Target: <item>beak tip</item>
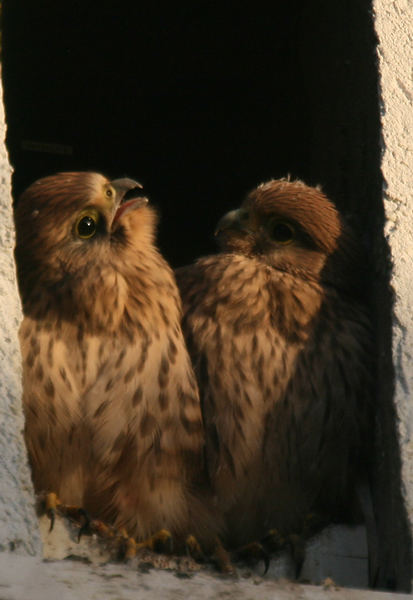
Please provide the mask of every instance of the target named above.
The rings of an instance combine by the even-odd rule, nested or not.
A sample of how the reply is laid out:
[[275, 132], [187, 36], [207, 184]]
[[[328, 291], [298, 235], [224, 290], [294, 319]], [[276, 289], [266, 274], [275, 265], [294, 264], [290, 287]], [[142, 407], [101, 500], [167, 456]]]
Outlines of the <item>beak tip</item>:
[[143, 189], [143, 185], [139, 182], [135, 180], [126, 177], [118, 179], [111, 181], [111, 184], [119, 193], [124, 194], [135, 189]]

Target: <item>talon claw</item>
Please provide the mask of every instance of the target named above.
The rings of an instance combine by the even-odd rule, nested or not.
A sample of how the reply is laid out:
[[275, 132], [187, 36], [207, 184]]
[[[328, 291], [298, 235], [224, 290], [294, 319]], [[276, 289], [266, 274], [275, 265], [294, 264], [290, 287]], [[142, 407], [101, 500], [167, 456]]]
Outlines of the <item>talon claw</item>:
[[173, 554], [173, 539], [171, 533], [165, 529], [162, 529], [147, 539], [143, 541], [136, 544], [137, 551], [145, 549], [160, 553]]
[[79, 509], [78, 514], [83, 517], [84, 517], [84, 522], [81, 526], [78, 533], [78, 543], [80, 542], [82, 535], [89, 534], [93, 533], [92, 532], [91, 525], [92, 521], [90, 515], [83, 509]]
[[263, 576], [267, 574], [270, 564], [271, 555], [260, 542], [253, 542], [239, 548], [235, 551], [235, 555], [238, 560], [257, 563], [258, 561], [263, 560], [264, 564], [264, 571]]
[[156, 534], [152, 537], [153, 551], [160, 553], [173, 554], [173, 540], [172, 536], [168, 530], [162, 529]]
[[267, 573], [270, 565], [270, 557], [266, 552], [263, 557], [264, 565], [264, 571], [263, 575], [264, 577]]
[[127, 562], [134, 558], [136, 555], [136, 543], [134, 538], [130, 537], [129, 536], [125, 543], [124, 557], [123, 558], [125, 562]]
[[55, 522], [55, 512], [56, 512], [54, 508], [49, 508], [47, 512], [47, 515], [50, 520], [50, 522], [49, 533], [53, 530]]
[[47, 494], [44, 498], [45, 506], [45, 511], [50, 520], [49, 533], [53, 530], [55, 522], [56, 508], [60, 503], [55, 493], [52, 492]]
[[228, 553], [222, 544], [219, 538], [216, 538], [215, 545], [213, 553], [211, 557], [221, 572], [230, 575], [235, 575], [236, 571], [231, 561], [230, 557]]
[[287, 542], [295, 570], [295, 578], [299, 579], [305, 558], [305, 541], [301, 535], [295, 534], [290, 534], [287, 538]]
[[189, 535], [185, 541], [185, 547], [187, 555], [192, 558], [198, 562], [205, 562], [205, 557], [201, 547], [194, 535]]

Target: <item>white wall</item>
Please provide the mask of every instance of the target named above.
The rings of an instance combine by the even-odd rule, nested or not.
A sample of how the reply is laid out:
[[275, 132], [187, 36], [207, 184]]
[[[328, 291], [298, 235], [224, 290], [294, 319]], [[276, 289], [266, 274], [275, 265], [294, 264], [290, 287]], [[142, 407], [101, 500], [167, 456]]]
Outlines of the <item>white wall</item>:
[[381, 104], [382, 142], [382, 173], [384, 180], [383, 194], [386, 218], [385, 233], [390, 247], [393, 266], [391, 282], [394, 291], [393, 338], [392, 348], [395, 371], [395, 403], [397, 415], [402, 472], [402, 491], [405, 501], [411, 531], [413, 531], [413, 203], [412, 199], [413, 191], [413, 3], [409, 0], [374, 0], [375, 26], [379, 41], [378, 50]]
[[33, 493], [27, 461], [26, 452], [22, 437], [23, 420], [21, 404], [21, 362], [17, 334], [21, 316], [21, 309], [17, 291], [13, 256], [14, 234], [12, 219], [10, 187], [11, 170], [4, 144], [5, 132], [1, 82], [0, 83], [0, 550], [14, 550], [20, 553], [36, 554], [40, 552], [40, 544], [38, 530], [33, 505]]

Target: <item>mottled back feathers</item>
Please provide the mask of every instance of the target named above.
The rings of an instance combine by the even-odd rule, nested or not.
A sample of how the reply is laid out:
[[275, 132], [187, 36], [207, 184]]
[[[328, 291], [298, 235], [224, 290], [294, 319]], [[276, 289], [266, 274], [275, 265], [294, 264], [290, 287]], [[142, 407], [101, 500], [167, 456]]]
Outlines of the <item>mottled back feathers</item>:
[[219, 254], [200, 259], [195, 264], [178, 270], [177, 277], [184, 305], [183, 327], [198, 380], [207, 439], [208, 462], [212, 484], [226, 515], [230, 543], [236, 546], [264, 536], [269, 529], [276, 528], [285, 535], [304, 532], [306, 517], [311, 513], [318, 513], [324, 522], [347, 517], [353, 502], [354, 486], [363, 471], [363, 439], [366, 434], [370, 403], [371, 339], [369, 318], [359, 302], [358, 287], [363, 267], [357, 238], [324, 194], [299, 182], [280, 180], [266, 183], [253, 190], [239, 209], [228, 213], [218, 224], [217, 232], [222, 250]]

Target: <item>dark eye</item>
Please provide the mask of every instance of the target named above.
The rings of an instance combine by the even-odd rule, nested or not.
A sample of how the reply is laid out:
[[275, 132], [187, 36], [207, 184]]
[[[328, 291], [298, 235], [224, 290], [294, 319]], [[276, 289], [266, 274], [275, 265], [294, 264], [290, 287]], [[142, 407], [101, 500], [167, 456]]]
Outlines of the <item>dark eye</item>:
[[286, 245], [290, 243], [294, 240], [295, 232], [293, 227], [289, 223], [281, 222], [275, 222], [272, 227], [271, 237], [277, 243]]
[[75, 231], [78, 237], [82, 239], [88, 239], [92, 237], [96, 234], [99, 218], [99, 213], [94, 210], [90, 210], [86, 212], [81, 214], [76, 224]]

